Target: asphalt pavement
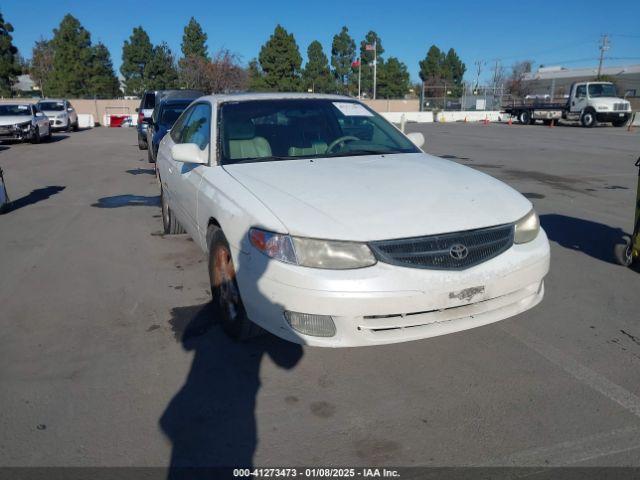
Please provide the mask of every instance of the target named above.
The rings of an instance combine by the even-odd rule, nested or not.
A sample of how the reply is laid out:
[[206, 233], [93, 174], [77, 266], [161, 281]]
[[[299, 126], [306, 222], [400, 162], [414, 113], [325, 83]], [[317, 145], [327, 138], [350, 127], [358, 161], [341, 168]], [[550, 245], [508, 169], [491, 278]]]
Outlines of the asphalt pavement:
[[0, 217], [0, 466], [136, 466], [256, 464], [261, 466], [376, 465], [640, 465], [640, 272], [613, 265], [612, 249], [623, 233], [631, 231], [637, 174], [633, 163], [640, 154], [640, 133], [623, 129], [463, 124], [408, 125], [408, 130], [424, 132], [427, 151], [499, 177], [529, 197], [536, 206], [552, 243], [552, 263], [544, 301], [535, 309], [497, 324], [427, 340], [379, 347], [332, 349], [303, 347], [266, 336], [246, 344], [229, 341], [212, 319], [205, 256], [187, 236], [162, 236], [157, 183], [144, 152], [138, 151], [135, 130], [101, 128], [56, 136], [51, 144], [0, 145], [0, 161], [15, 210]]

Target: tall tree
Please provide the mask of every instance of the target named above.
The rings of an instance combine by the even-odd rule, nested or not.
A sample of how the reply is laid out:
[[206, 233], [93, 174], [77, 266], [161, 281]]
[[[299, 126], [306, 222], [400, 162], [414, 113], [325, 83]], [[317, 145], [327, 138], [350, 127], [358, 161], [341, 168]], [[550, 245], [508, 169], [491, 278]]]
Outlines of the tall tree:
[[347, 26], [343, 26], [340, 33], [333, 37], [331, 53], [331, 64], [333, 68], [334, 75], [338, 88], [341, 93], [348, 93], [350, 76], [352, 68], [351, 66], [355, 59], [355, 55], [356, 47], [353, 38], [349, 35]]
[[[459, 97], [462, 93], [462, 83], [464, 74], [466, 71], [466, 67], [453, 48], [450, 48], [445, 57], [443, 68], [443, 75], [447, 85], [451, 85], [452, 94]], [[449, 87], [447, 87], [448, 91]]]
[[111, 98], [119, 96], [120, 92], [120, 86], [119, 81], [114, 72], [113, 66], [109, 50], [104, 44], [98, 43], [93, 48], [93, 54], [90, 71], [89, 83], [88, 87], [89, 91], [88, 93], [95, 98]]
[[145, 70], [147, 65], [151, 60], [154, 54], [154, 50], [148, 35], [143, 28], [140, 26], [134, 28], [129, 40], [125, 40], [123, 47], [122, 58], [122, 64], [120, 69], [125, 81], [125, 94], [130, 95], [141, 95], [145, 89]]
[[[360, 44], [361, 72], [361, 92], [368, 94], [371, 98], [373, 94], [374, 60], [377, 56], [378, 68], [384, 63], [382, 56], [385, 50], [382, 45], [380, 38], [377, 33], [373, 31], [369, 31], [365, 36], [364, 40]], [[373, 50], [368, 49], [375, 46], [375, 55]]]
[[175, 88], [178, 84], [178, 73], [175, 64], [175, 60], [173, 54], [167, 44], [163, 43], [154, 47], [152, 53], [151, 59], [146, 64], [143, 74], [144, 84], [146, 89], [154, 90]]
[[410, 85], [410, 76], [406, 65], [395, 57], [391, 57], [385, 62], [380, 63], [378, 68], [377, 95], [378, 98], [402, 98], [409, 93]]
[[49, 93], [44, 90], [44, 86], [48, 81], [50, 75], [53, 70], [53, 62], [54, 52], [53, 47], [50, 41], [41, 38], [38, 42], [37, 40], [32, 51], [32, 57], [30, 63], [30, 75], [32, 79], [40, 89], [43, 96], [47, 96]]
[[442, 68], [443, 60], [443, 54], [436, 45], [432, 45], [429, 49], [425, 58], [419, 62], [420, 71], [419, 75], [422, 81], [427, 82], [438, 80], [442, 77], [443, 72]]
[[531, 72], [533, 61], [529, 60], [525, 60], [514, 63], [511, 68], [512, 70], [511, 74], [507, 82], [507, 89], [512, 95], [519, 96], [526, 96], [530, 91], [530, 87], [524, 80], [526, 74]]
[[304, 89], [319, 93], [331, 93], [335, 92], [335, 83], [331, 75], [328, 59], [324, 52], [321, 44], [317, 41], [312, 41], [308, 47], [307, 54], [308, 59], [302, 74]]
[[259, 56], [259, 61], [264, 77], [264, 83], [268, 89], [278, 91], [298, 91], [300, 88], [300, 69], [302, 61], [298, 46], [293, 35], [288, 33], [282, 26], [277, 25], [274, 32], [266, 43], [262, 47]]
[[264, 80], [264, 75], [260, 67], [258, 60], [254, 58], [249, 63], [247, 69], [247, 77], [248, 89], [251, 91], [262, 91], [267, 90]]
[[184, 58], [197, 57], [207, 60], [209, 59], [206, 43], [208, 36], [203, 30], [201, 26], [193, 16], [189, 22], [186, 26], [185, 25], [181, 47]]
[[0, 94], [3, 96], [11, 96], [11, 87], [15, 81], [17, 75], [21, 74], [21, 68], [18, 61], [18, 49], [13, 44], [13, 39], [11, 34], [14, 30], [12, 25], [5, 20], [0, 12]]
[[87, 95], [93, 54], [91, 43], [90, 34], [73, 15], [67, 14], [62, 20], [58, 28], [54, 30], [54, 35], [51, 41], [51, 46], [53, 50], [53, 67], [43, 87], [49, 96], [80, 97]]

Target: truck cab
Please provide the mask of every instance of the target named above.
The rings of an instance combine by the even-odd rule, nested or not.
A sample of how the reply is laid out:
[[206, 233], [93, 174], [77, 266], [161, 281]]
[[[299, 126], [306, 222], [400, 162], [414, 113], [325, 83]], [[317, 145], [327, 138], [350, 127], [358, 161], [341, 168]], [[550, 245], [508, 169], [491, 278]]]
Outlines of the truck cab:
[[610, 82], [577, 82], [571, 85], [571, 90], [564, 118], [571, 120], [579, 120], [583, 127], [593, 127], [599, 122], [609, 122], [618, 127], [625, 125], [631, 114], [631, 109], [630, 102], [618, 97], [614, 84]]

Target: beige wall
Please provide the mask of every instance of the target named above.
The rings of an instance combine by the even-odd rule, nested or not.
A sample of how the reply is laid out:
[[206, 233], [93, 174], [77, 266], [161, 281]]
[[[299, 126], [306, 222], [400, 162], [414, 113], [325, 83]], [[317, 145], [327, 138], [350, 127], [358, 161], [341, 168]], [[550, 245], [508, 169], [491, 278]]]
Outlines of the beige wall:
[[[115, 114], [135, 114], [135, 110], [139, 105], [140, 100], [127, 100], [121, 99], [99, 100], [77, 99], [69, 99], [79, 114], [93, 114], [96, 122], [101, 122], [106, 111]], [[415, 112], [419, 111], [419, 100], [415, 99], [409, 100], [363, 100], [363, 102], [378, 112]], [[1, 99], [0, 102], [6, 103], [25, 102], [34, 102], [38, 99]]]
[[[92, 114], [96, 123], [102, 123], [104, 113], [116, 114], [135, 114], [135, 109], [139, 106], [140, 100], [111, 99], [105, 100], [71, 99], [69, 100], [79, 114]], [[0, 99], [0, 103], [16, 103], [20, 102], [27, 103], [34, 103], [39, 99]]]

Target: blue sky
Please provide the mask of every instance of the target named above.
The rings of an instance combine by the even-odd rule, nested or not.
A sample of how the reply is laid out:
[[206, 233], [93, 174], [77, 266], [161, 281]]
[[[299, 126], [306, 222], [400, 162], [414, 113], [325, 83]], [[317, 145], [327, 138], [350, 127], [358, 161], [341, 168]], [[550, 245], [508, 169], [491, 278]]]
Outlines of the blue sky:
[[260, 0], [228, 1], [184, 0], [142, 2], [75, 0], [32, 0], [29, 5], [16, 0], [0, 5], [5, 20], [15, 25], [14, 42], [26, 58], [30, 56], [34, 42], [41, 37], [49, 38], [65, 13], [72, 13], [91, 32], [93, 42], [102, 41], [110, 49], [116, 70], [120, 67], [122, 46], [134, 26], [143, 25], [155, 44], [165, 40], [175, 53], [179, 53], [183, 27], [193, 15], [208, 33], [209, 52], [224, 47], [238, 53], [245, 63], [257, 55], [278, 22], [294, 34], [304, 59], [308, 44], [315, 39], [320, 40], [329, 55], [332, 38], [345, 24], [358, 43], [370, 29], [379, 33], [385, 50], [384, 57], [395, 56], [407, 64], [413, 80], [418, 80], [418, 63], [432, 43], [446, 49], [454, 47], [467, 66], [466, 79], [475, 79], [475, 60], [487, 61], [482, 77], [488, 78], [490, 66], [498, 57], [506, 67], [520, 59], [532, 59], [538, 64], [552, 65], [561, 64], [571, 67], [596, 65], [600, 34], [611, 34], [611, 47], [606, 65], [640, 64], [640, 1], [606, 2], [602, 0], [547, 2], [521, 1], [430, 1], [406, 2], [373, 0], [271, 1]]

